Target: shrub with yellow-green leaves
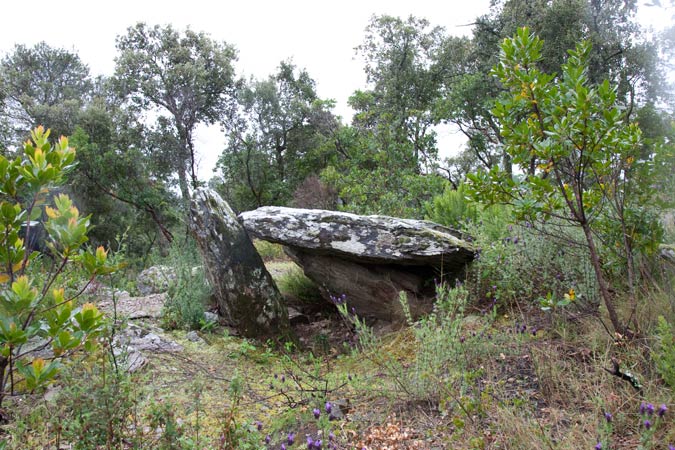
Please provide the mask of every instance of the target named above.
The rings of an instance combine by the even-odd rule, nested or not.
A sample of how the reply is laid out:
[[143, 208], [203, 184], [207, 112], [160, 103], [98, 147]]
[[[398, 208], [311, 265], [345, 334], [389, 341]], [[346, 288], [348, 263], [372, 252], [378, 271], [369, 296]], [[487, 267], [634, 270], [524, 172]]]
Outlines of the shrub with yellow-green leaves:
[[[38, 127], [31, 134], [31, 139], [23, 145], [23, 154], [12, 160], [0, 155], [0, 407], [7, 396], [19, 392], [32, 391], [53, 379], [59, 371], [59, 360], [81, 350], [92, 351], [103, 328], [102, 316], [93, 303], [78, 305], [77, 300], [87, 283], [97, 276], [112, 272], [116, 268], [108, 263], [106, 250], [101, 247], [94, 249], [85, 248], [91, 218], [81, 215], [67, 195], [50, 196], [50, 189], [63, 183], [66, 174], [74, 165], [75, 153], [64, 136], [54, 144], [49, 143], [49, 130]], [[53, 262], [51, 269], [39, 272], [28, 270], [30, 264], [35, 263], [40, 254], [27, 245], [45, 213], [46, 244]], [[83, 279], [80, 288], [60, 286], [61, 275], [73, 265], [78, 265], [87, 275], [88, 279]]]

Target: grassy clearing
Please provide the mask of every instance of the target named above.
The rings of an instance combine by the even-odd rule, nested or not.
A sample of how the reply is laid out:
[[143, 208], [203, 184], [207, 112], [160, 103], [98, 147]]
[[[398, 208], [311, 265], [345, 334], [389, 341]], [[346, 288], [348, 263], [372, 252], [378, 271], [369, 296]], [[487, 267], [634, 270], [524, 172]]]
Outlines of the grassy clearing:
[[[117, 448], [279, 448], [292, 431], [303, 444], [306, 436], [327, 438], [332, 431], [339, 448], [544, 448], [567, 449], [591, 448], [603, 441], [606, 448], [662, 448], [675, 439], [671, 410], [661, 421], [654, 412], [652, 428], [646, 431], [640, 403], [675, 405], [675, 396], [654, 371], [647, 340], [615, 343], [599, 326], [598, 318], [586, 316], [573, 323], [559, 321], [538, 311], [511, 311], [496, 316], [472, 315], [461, 318], [454, 353], [444, 366], [420, 374], [421, 334], [414, 327], [377, 338], [378, 349], [358, 346], [350, 353], [332, 346], [326, 353], [274, 349], [224, 334], [222, 330], [202, 335], [206, 342], [188, 342], [184, 330], [167, 334], [186, 348], [184, 352], [153, 355], [147, 368], [129, 379], [131, 388], [126, 394], [130, 415], [117, 424], [124, 436]], [[10, 448], [55, 448], [55, 423], [62, 424], [60, 443], [75, 444], [74, 448], [99, 448], [80, 446], [67, 433], [75, 419], [58, 400], [44, 400], [42, 393], [15, 398], [14, 422], [4, 428]], [[626, 381], [608, 373], [614, 358], [638, 377], [644, 389], [640, 393]], [[331, 402], [340, 417], [328, 421], [325, 402]], [[99, 387], [103, 378], [93, 375], [80, 381]], [[429, 380], [425, 388], [409, 389], [414, 380]], [[611, 431], [603, 415], [606, 411], [612, 414]], [[66, 386], [60, 395], [71, 393]], [[316, 420], [313, 409], [321, 411]]]

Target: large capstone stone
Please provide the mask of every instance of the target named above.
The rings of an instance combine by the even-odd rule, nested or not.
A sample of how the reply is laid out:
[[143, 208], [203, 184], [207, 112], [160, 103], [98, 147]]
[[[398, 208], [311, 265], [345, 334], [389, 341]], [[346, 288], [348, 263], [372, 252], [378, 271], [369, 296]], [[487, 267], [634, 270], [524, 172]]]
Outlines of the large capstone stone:
[[344, 296], [350, 308], [354, 308], [357, 314], [392, 321], [402, 321], [406, 317], [398, 297], [402, 291], [406, 294], [411, 313], [414, 317], [430, 311], [435, 297], [436, 284], [441, 281], [452, 282], [463, 276], [464, 268], [474, 257], [474, 249], [457, 231], [428, 221], [412, 220], [383, 216], [361, 216], [342, 212], [276, 207], [263, 207], [252, 211], [244, 212], [239, 217], [247, 231], [257, 238], [284, 245], [287, 253], [302, 267], [305, 274], [317, 284], [327, 301]]
[[238, 221], [236, 216], [227, 203], [214, 191], [207, 189], [197, 189], [194, 194], [190, 207], [190, 229], [200, 249], [204, 262], [205, 272], [213, 289], [220, 313], [230, 325], [243, 335], [249, 337], [272, 337], [285, 335], [288, 330], [288, 316], [282, 297], [247, 234]]

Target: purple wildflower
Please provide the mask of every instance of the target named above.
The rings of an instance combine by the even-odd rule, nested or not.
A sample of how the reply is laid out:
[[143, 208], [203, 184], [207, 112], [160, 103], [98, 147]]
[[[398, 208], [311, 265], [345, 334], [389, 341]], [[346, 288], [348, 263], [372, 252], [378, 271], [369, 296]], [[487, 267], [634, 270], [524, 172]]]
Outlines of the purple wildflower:
[[648, 415], [652, 415], [654, 413], [655, 409], [654, 405], [650, 403], [646, 405], [646, 411]]
[[649, 430], [651, 428], [652, 424], [650, 420], [646, 419], [647, 420], [644, 420], [643, 424], [646, 430]]
[[268, 444], [271, 442], [271, 436], [269, 435], [268, 434], [265, 438], [265, 443]]
[[642, 402], [639, 409], [639, 412], [642, 416], [645, 413], [646, 409], [646, 404], [643, 402]]
[[336, 416], [332, 413], [330, 413], [329, 417], [329, 421], [333, 421], [338, 419], [337, 416]]
[[314, 408], [313, 410], [313, 414], [316, 420], [317, 419], [319, 418], [321, 413], [319, 409], [318, 408]]
[[602, 448], [602, 444], [603, 443], [599, 442], [595, 445], [594, 449], [597, 450], [601, 450]]
[[316, 450], [321, 450], [322, 446], [322, 442], [321, 439], [318, 439], [314, 442], [313, 447]]
[[613, 418], [612, 414], [608, 412], [605, 412], [604, 415], [605, 419], [607, 423], [611, 423]]
[[328, 414], [330, 414], [332, 410], [332, 404], [330, 402], [326, 402], [325, 405], [325, 409]]
[[287, 441], [289, 445], [293, 445], [295, 440], [295, 435], [293, 432], [289, 432], [287, 437]]
[[284, 374], [283, 376], [282, 374], [281, 378], [281, 382], [284, 383], [286, 379]]
[[282, 443], [281, 446], [281, 450], [286, 450], [286, 445]]
[[310, 450], [312, 450], [313, 449], [314, 443], [313, 439], [309, 436], [307, 436], [307, 448]]
[[667, 411], [667, 408], [665, 404], [661, 404], [657, 412], [657, 413], [659, 417], [663, 417]]
[[334, 441], [335, 439], [335, 435], [332, 430], [331, 432], [330, 430], [329, 437], [329, 441]]
[[263, 425], [260, 421], [256, 421], [256, 427], [258, 431], [261, 431], [263, 427]]

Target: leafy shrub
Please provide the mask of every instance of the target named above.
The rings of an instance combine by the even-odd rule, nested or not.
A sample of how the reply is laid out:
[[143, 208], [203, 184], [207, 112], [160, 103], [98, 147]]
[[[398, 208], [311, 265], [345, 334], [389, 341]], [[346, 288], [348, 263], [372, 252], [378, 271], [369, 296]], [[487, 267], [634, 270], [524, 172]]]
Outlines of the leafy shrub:
[[652, 358], [656, 366], [657, 371], [667, 385], [675, 389], [675, 333], [674, 328], [663, 316], [659, 316], [656, 332], [657, 344], [652, 354]]
[[550, 304], [556, 304], [567, 296], [572, 298], [575, 304], [585, 306], [598, 304], [597, 283], [585, 248], [577, 244], [579, 236], [568, 232], [566, 241], [544, 237], [552, 234], [560, 236], [560, 229], [553, 230], [555, 224], [551, 223], [536, 231], [530, 223], [508, 225], [504, 230], [508, 233], [494, 240], [494, 230], [492, 224], [487, 225], [490, 229], [486, 230], [484, 221], [467, 225], [466, 231], [475, 238], [476, 245], [480, 250], [477, 258], [470, 267], [467, 282], [472, 298], [485, 304], [501, 306], [523, 302], [541, 302], [544, 307]]
[[397, 388], [398, 392], [414, 402], [426, 402], [432, 405], [439, 405], [447, 391], [446, 385], [451, 384], [453, 380], [461, 378], [464, 358], [461, 358], [462, 344], [461, 335], [463, 326], [464, 310], [468, 300], [469, 291], [463, 285], [452, 288], [440, 284], [437, 288], [437, 298], [432, 313], [414, 323], [409, 312], [406, 296], [402, 292], [400, 300], [408, 321], [413, 338], [413, 360], [411, 364], [404, 364], [394, 355], [382, 350], [385, 346], [383, 342], [363, 320], [349, 310], [348, 299], [344, 297], [334, 299], [340, 313], [345, 320], [352, 324], [358, 337], [358, 342], [364, 356], [372, 360], [381, 372], [387, 375]]
[[426, 206], [427, 212], [426, 216], [428, 220], [444, 225], [457, 228], [465, 221], [476, 221], [478, 218], [478, 209], [475, 203], [467, 198], [467, 192], [464, 184], [460, 184], [458, 188], [453, 190], [449, 184], [445, 189], [442, 195], [435, 196]]
[[120, 448], [123, 442], [129, 438], [129, 430], [133, 428], [138, 398], [135, 386], [129, 374], [118, 367], [118, 357], [111, 350], [99, 352], [92, 358], [70, 366], [63, 373], [63, 387], [53, 405], [60, 411], [51, 418], [51, 428], [57, 431], [57, 437], [72, 443], [74, 449], [89, 449], [104, 446], [108, 448]]
[[[94, 251], [83, 248], [90, 228], [89, 217], [83, 217], [65, 194], [53, 198], [53, 207], [47, 204], [49, 189], [63, 182], [66, 173], [74, 166], [75, 153], [64, 136], [54, 146], [48, 142], [49, 132], [38, 126], [31, 134], [32, 139], [24, 144], [23, 156], [11, 161], [0, 155], [0, 225], [4, 231], [0, 237], [0, 341], [0, 407], [7, 391], [13, 392], [20, 387], [31, 392], [54, 378], [61, 368], [58, 359], [71, 355], [81, 349], [93, 350], [103, 325], [102, 316], [91, 302], [80, 306], [75, 303], [82, 291], [82, 283], [76, 288], [69, 288], [62, 278], [65, 269], [77, 265], [87, 274], [89, 279], [115, 270], [107, 261], [107, 252], [102, 246]], [[54, 262], [46, 272], [35, 275], [27, 271], [28, 264], [36, 261], [38, 254], [26, 245], [44, 211], [47, 217], [44, 226], [47, 233], [46, 245]]]
[[201, 260], [192, 240], [182, 245], [176, 244], [171, 248], [168, 265], [175, 270], [176, 278], [169, 288], [167, 298], [163, 308], [162, 318], [164, 327], [168, 329], [186, 329], [190, 330], [199, 329], [205, 325], [204, 311], [211, 295], [211, 289], [206, 280], [203, 272], [199, 267]]
[[450, 380], [461, 376], [463, 369], [461, 354], [461, 344], [462, 322], [469, 292], [463, 287], [449, 288], [445, 285], [438, 285], [437, 290], [437, 296], [432, 313], [415, 323], [409, 323], [416, 342], [416, 353], [407, 382], [410, 386], [406, 389], [419, 399], [428, 401], [434, 404], [439, 404], [444, 392], [443, 385]]

